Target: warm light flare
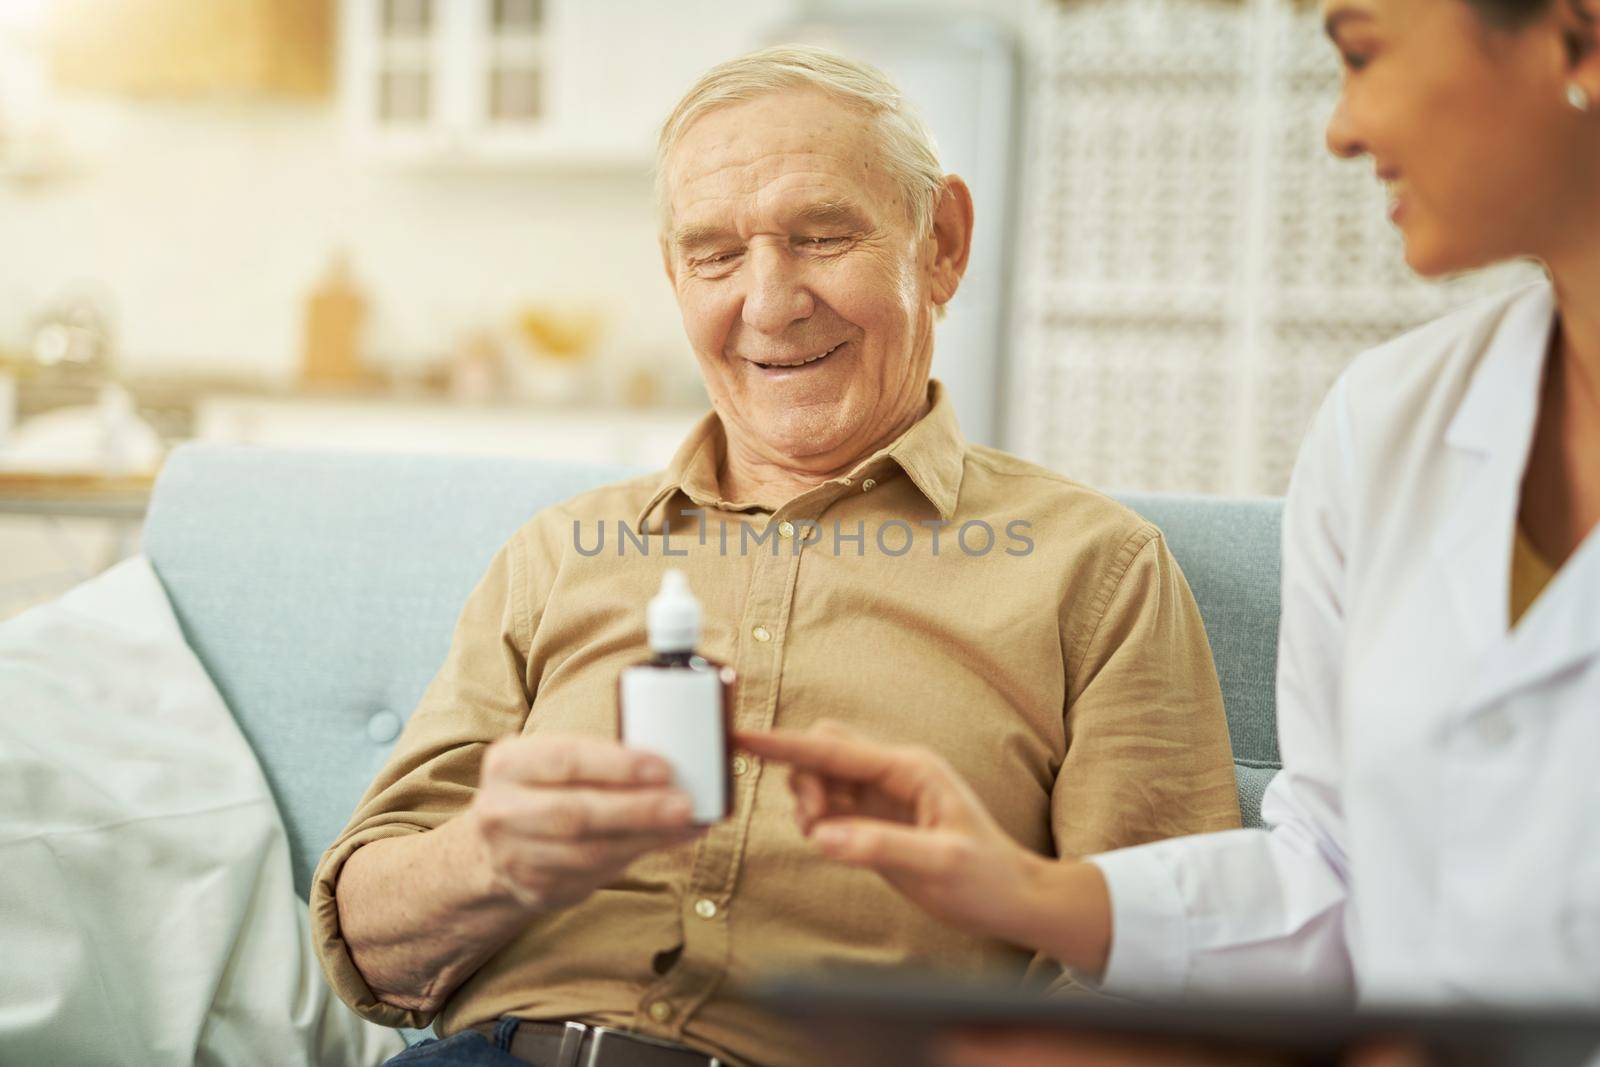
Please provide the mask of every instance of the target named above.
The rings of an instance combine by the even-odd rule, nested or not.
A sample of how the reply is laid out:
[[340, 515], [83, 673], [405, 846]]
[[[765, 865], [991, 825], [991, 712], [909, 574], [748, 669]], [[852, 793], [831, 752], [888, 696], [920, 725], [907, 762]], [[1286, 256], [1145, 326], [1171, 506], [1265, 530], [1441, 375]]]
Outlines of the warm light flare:
[[52, 0], [0, 0], [0, 32], [37, 29], [43, 25]]

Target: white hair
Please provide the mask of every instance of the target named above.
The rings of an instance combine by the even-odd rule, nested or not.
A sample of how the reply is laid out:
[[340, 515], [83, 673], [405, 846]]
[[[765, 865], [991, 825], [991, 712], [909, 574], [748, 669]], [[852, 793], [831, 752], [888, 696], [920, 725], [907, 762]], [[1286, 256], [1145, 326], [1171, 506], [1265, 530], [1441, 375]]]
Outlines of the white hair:
[[693, 122], [715, 110], [784, 90], [805, 89], [820, 91], [874, 120], [883, 169], [901, 190], [914, 231], [921, 237], [931, 232], [935, 206], [945, 184], [932, 135], [898, 88], [878, 68], [814, 46], [782, 45], [753, 52], [713, 67], [687, 91], [665, 122], [659, 135], [656, 158], [656, 198], [663, 227], [669, 216], [666, 182], [666, 163], [671, 152]]

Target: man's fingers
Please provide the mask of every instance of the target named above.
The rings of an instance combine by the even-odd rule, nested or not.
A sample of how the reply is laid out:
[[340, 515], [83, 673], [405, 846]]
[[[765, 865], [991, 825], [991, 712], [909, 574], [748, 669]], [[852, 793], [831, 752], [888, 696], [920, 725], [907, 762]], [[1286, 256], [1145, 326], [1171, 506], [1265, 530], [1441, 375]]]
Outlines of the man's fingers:
[[686, 844], [701, 835], [702, 829], [644, 834], [579, 842], [558, 842], [534, 839], [514, 844], [498, 866], [519, 900], [537, 909], [545, 909], [569, 906], [583, 899], [596, 889], [612, 882], [633, 862], [647, 853]]
[[818, 821], [811, 833], [812, 840], [829, 857], [851, 865], [869, 868], [887, 876], [905, 876], [921, 878], [944, 878], [963, 868], [969, 860], [971, 851], [966, 839], [955, 834], [903, 826], [868, 818], [830, 817]]
[[479, 814], [491, 830], [505, 830], [520, 836], [558, 841], [580, 841], [584, 839], [681, 830], [689, 826], [692, 813], [690, 797], [676, 789], [605, 790], [572, 787], [512, 789], [483, 795]]
[[520, 861], [530, 868], [547, 872], [584, 873], [606, 876], [619, 872], [635, 860], [647, 853], [684, 844], [700, 835], [698, 828], [678, 831], [644, 833], [578, 842], [541, 842], [530, 848]]
[[530, 784], [661, 785], [671, 781], [671, 768], [660, 756], [623, 746], [618, 742], [583, 736], [519, 736], [502, 739], [490, 746], [484, 758], [483, 779], [502, 778]]

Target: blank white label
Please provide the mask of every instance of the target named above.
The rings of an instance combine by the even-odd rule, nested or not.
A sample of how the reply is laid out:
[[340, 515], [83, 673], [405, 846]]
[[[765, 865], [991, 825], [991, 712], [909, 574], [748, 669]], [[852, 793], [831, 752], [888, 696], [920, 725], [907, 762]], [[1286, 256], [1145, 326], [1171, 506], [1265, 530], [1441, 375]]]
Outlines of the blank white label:
[[623, 670], [621, 680], [621, 727], [623, 744], [662, 755], [671, 765], [676, 784], [690, 795], [695, 822], [708, 823], [722, 819], [726, 808], [727, 762], [722, 683], [716, 672], [634, 667]]

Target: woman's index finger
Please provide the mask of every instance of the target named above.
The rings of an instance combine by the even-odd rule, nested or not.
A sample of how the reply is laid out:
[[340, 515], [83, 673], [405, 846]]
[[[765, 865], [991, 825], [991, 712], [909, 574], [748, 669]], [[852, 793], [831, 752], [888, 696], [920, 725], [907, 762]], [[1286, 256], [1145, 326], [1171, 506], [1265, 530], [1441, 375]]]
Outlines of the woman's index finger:
[[736, 735], [737, 743], [755, 755], [825, 776], [863, 782], [879, 782], [895, 769], [895, 752], [888, 747], [858, 738], [825, 737], [791, 731], [741, 732]]

